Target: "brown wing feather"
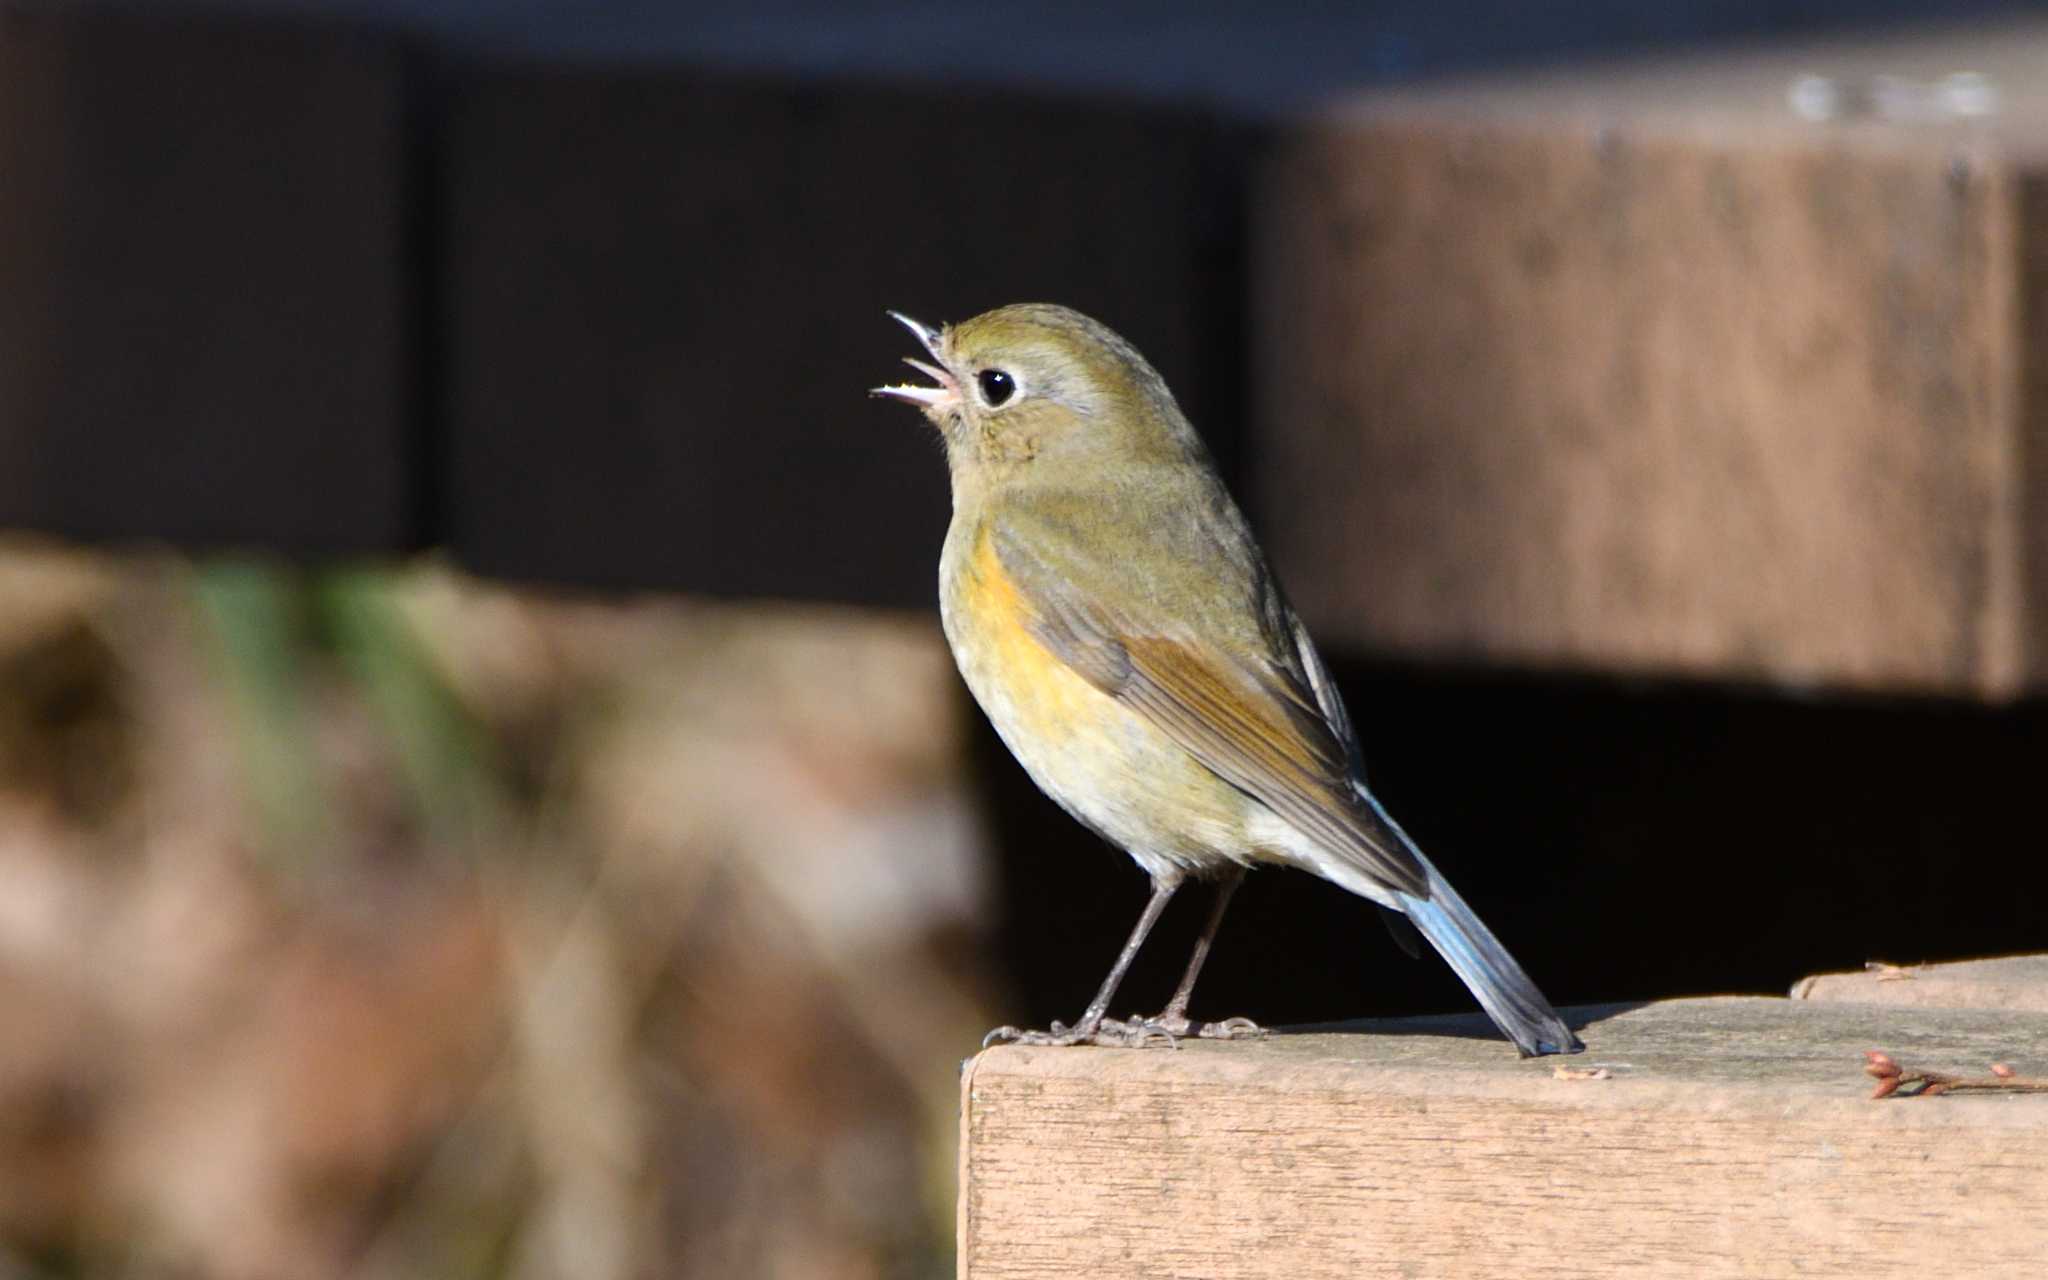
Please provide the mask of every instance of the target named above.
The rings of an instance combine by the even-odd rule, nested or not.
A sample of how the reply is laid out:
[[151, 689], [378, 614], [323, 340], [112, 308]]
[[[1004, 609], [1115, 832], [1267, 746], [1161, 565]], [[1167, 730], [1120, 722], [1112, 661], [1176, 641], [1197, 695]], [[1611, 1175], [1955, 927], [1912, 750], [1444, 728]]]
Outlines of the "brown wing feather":
[[1425, 875], [1410, 853], [1361, 800], [1352, 782], [1349, 742], [1331, 725], [1300, 678], [1276, 662], [1237, 659], [1222, 646], [1204, 643], [1177, 621], [1138, 617], [1135, 612], [1092, 597], [1013, 532], [997, 526], [990, 532], [999, 563], [1032, 612], [1031, 629], [1046, 647], [1090, 683], [1138, 711], [1220, 778], [1257, 799], [1305, 833], [1396, 890], [1426, 897]]

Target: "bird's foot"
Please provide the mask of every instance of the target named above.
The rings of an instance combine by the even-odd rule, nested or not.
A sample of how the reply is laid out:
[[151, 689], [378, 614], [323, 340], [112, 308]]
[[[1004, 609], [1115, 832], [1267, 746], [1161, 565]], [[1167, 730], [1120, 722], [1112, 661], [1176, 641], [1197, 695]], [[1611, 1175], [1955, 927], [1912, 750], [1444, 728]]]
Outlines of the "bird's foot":
[[1039, 1047], [1064, 1047], [1086, 1044], [1107, 1047], [1138, 1048], [1156, 1044], [1174, 1048], [1182, 1038], [1241, 1040], [1265, 1038], [1270, 1032], [1247, 1018], [1234, 1017], [1217, 1022], [1194, 1023], [1183, 1015], [1163, 1014], [1145, 1018], [1101, 1019], [1092, 1030], [1053, 1022], [1048, 1030], [1027, 1030], [1005, 1025], [988, 1032], [981, 1045], [1012, 1044]]
[[1234, 1017], [1217, 1022], [1194, 1023], [1184, 1015], [1163, 1013], [1149, 1018], [1132, 1020], [1124, 1024], [1126, 1027], [1174, 1039], [1189, 1038], [1232, 1040], [1265, 1038], [1269, 1032], [1248, 1018]]
[[1160, 1014], [1155, 1018], [1146, 1018], [1135, 1024], [1164, 1036], [1193, 1036], [1198, 1040], [1264, 1040], [1268, 1031], [1250, 1018], [1226, 1018], [1221, 1022], [1191, 1022], [1185, 1014]]
[[1091, 1029], [1079, 1026], [1071, 1028], [1055, 1020], [1047, 1031], [1027, 1030], [1011, 1026], [1002, 1026], [990, 1031], [982, 1040], [983, 1049], [1000, 1043], [1039, 1047], [1063, 1047], [1086, 1044], [1108, 1047], [1141, 1047], [1158, 1042], [1172, 1048], [1179, 1037], [1153, 1020], [1123, 1020], [1103, 1018]]

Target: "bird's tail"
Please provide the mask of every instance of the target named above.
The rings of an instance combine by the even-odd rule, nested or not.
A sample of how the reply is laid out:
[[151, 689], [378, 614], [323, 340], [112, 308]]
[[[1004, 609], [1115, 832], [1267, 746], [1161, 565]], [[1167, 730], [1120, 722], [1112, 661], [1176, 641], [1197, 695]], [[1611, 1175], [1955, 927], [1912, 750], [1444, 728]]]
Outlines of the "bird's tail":
[[1503, 944], [1494, 936], [1430, 863], [1418, 855], [1427, 874], [1429, 893], [1427, 900], [1402, 893], [1397, 897], [1408, 918], [1466, 984], [1494, 1023], [1515, 1043], [1523, 1056], [1581, 1052], [1584, 1047]]

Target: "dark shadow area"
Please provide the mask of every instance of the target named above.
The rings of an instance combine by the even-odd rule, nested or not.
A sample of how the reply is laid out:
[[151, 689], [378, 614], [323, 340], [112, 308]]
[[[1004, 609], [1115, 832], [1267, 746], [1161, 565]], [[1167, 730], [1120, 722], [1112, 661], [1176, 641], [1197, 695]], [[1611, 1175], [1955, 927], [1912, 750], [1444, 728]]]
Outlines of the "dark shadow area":
[[1013, 98], [668, 73], [606, 74], [530, 68], [467, 77], [447, 129], [444, 182], [446, 507], [437, 534], [467, 566], [505, 578], [931, 607], [947, 507], [945, 464], [930, 426], [867, 389], [905, 377], [902, 357], [919, 353], [885, 307], [939, 326], [1012, 301], [1059, 300], [1111, 322], [1158, 363], [1229, 462], [1243, 397], [1242, 218], [1250, 133], [1205, 115], [1091, 101]]
[[[2048, 862], [2038, 856], [2039, 781], [2048, 712], [2039, 702], [1998, 710], [1934, 701], [1809, 701], [1753, 689], [1449, 671], [1352, 661], [1336, 664], [1378, 794], [1559, 1005], [1708, 993], [1780, 993], [1807, 972], [1858, 968], [1867, 958], [1909, 963], [2040, 949], [2048, 940], [2038, 905], [2048, 893]], [[1371, 906], [1303, 873], [1267, 870], [1249, 877], [1233, 905], [1194, 1003], [1203, 1018], [1242, 1014], [1271, 1025], [1462, 1010], [1471, 1000], [1440, 960], [1410, 961], [1393, 947]], [[1045, 801], [984, 730], [984, 771], [1000, 847], [1000, 963], [1017, 990], [1015, 1016], [1039, 1024], [1076, 1015], [1092, 993], [1145, 900], [1142, 875]], [[1117, 1011], [1163, 1005], [1202, 918], [1206, 889], [1192, 886], [1175, 902], [1135, 967]]]
[[0, 524], [81, 539], [161, 540], [187, 547], [249, 546], [306, 558], [408, 551], [416, 546], [413, 439], [409, 381], [421, 259], [406, 242], [414, 161], [401, 99], [407, 66], [395, 46], [367, 35], [304, 24], [140, 16], [95, 6], [0, 6]]

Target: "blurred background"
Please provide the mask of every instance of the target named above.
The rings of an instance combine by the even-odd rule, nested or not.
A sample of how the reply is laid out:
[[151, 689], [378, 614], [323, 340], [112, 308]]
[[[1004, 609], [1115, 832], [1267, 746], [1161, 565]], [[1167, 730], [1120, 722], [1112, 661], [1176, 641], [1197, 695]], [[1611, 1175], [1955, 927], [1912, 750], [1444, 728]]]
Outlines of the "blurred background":
[[[2048, 735], [2048, 20], [1993, 2], [1229, 5], [571, 4], [308, 0], [29, 4], [0, 2], [0, 1277], [934, 1277], [951, 1274], [957, 1070], [988, 1027], [1078, 1014], [1145, 899], [1143, 877], [1038, 797], [964, 697], [932, 607], [947, 501], [939, 449], [914, 414], [864, 397], [909, 351], [885, 307], [940, 324], [1013, 300], [1065, 301], [1120, 329], [1160, 367], [1214, 447], [1339, 674], [1379, 793], [1561, 1004], [1784, 988], [1807, 972], [2042, 948], [2039, 789]], [[1280, 1024], [1467, 1009], [1447, 969], [1402, 958], [1359, 902], [1303, 876], [1251, 878], [1206, 972], [1197, 1012]], [[1125, 989], [1133, 1008], [1162, 1002], [1202, 915], [1195, 892], [1172, 909]]]

